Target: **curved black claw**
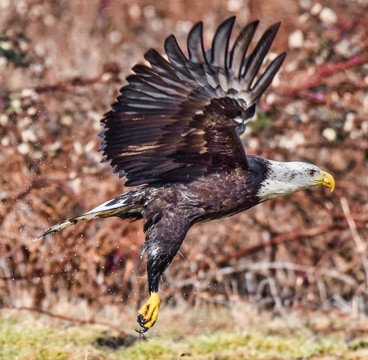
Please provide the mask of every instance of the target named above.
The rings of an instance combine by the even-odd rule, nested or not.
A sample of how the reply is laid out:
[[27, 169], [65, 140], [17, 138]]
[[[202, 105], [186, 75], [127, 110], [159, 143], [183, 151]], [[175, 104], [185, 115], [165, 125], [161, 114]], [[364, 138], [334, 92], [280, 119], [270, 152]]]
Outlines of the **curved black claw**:
[[149, 330], [152, 325], [153, 326], [155, 323], [154, 321], [151, 325], [151, 326], [148, 327], [143, 326], [150, 321], [146, 319], [145, 319], [143, 315], [139, 313], [138, 312], [137, 321], [142, 328], [143, 329], [135, 329], [137, 333], [143, 334]]
[[142, 335], [150, 329], [148, 328], [143, 328], [141, 329], [135, 329], [135, 331], [141, 335]]
[[140, 313], [138, 313], [137, 317], [137, 321], [141, 327], [145, 327], [144, 326], [148, 321], [148, 319], [145, 319], [143, 315]]
[[142, 328], [143, 329], [136, 329], [137, 332], [141, 334], [142, 334], [148, 331], [149, 327], [145, 327], [144, 325], [149, 321], [143, 317], [145, 316], [141, 315], [143, 314], [138, 313], [137, 320], [137, 321]]

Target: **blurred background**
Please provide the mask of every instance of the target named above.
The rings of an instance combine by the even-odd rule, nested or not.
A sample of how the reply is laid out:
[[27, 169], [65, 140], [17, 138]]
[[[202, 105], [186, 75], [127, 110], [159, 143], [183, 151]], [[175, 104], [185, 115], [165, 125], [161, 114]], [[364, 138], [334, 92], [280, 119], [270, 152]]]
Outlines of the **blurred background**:
[[150, 1], [140, 0], [113, 1], [105, 0], [83, 1], [1, 0], [0, 8], [0, 306], [55, 311], [83, 304], [92, 318], [102, 309], [116, 309], [120, 321], [135, 317], [132, 311], [147, 300], [145, 264], [139, 257], [144, 238], [141, 223], [110, 219], [84, 222], [34, 243], [30, 240], [52, 224], [87, 211], [124, 191], [124, 181], [112, 173], [108, 165], [100, 163], [99, 143], [100, 119], [108, 110], [134, 64], [143, 61], [143, 54], [152, 47], [163, 53], [164, 38], [173, 33], [184, 50], [188, 32], [196, 22], [203, 20], [205, 48], [210, 48], [215, 28], [230, 15], [237, 15], [233, 37], [251, 20], [261, 19], [256, 38], [271, 24], [281, 20], [282, 25], [270, 53], [289, 52], [282, 69], [258, 107], [258, 114], [243, 138], [247, 152], [282, 161], [310, 161], [332, 174], [337, 182], [333, 194], [326, 189], [307, 191], [265, 203], [234, 217], [196, 226], [190, 230], [180, 252], [163, 276], [160, 298], [166, 306], [190, 308], [207, 304], [219, 307], [246, 301], [258, 308], [279, 311], [284, 309], [333, 310], [350, 314], [366, 314], [368, 310], [368, 255], [367, 251], [368, 219], [368, 2], [364, 0], [272, 0]]

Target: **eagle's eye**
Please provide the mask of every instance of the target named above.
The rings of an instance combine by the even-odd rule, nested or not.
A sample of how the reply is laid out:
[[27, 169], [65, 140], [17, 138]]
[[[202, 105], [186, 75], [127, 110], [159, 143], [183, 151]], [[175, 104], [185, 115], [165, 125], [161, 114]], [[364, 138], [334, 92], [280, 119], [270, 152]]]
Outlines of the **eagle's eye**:
[[316, 171], [317, 170], [310, 170], [307, 172], [309, 176], [313, 177], [315, 175]]

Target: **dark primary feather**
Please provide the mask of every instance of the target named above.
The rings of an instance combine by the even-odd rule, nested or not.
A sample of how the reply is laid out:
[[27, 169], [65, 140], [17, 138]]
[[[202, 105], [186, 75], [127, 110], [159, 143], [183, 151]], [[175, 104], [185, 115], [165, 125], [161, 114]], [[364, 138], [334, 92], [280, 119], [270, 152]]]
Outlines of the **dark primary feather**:
[[285, 57], [284, 53], [276, 58], [256, 81], [261, 66], [279, 27], [279, 23], [272, 25], [265, 33], [251, 54], [246, 54], [258, 23], [254, 22], [243, 29], [229, 52], [229, 43], [235, 17], [231, 17], [221, 24], [214, 37], [211, 49], [205, 52], [202, 31], [203, 26], [201, 22], [195, 25], [189, 34], [187, 43], [189, 59], [183, 54], [173, 34], [165, 40], [165, 50], [168, 60], [152, 49], [145, 54], [145, 58], [151, 66], [137, 65], [132, 70], [136, 73], [126, 78], [129, 84], [121, 89], [116, 102], [102, 120], [104, 128], [100, 135], [102, 139], [101, 146], [104, 156], [104, 161], [110, 161], [114, 171], [127, 178], [126, 185], [131, 186], [145, 184], [163, 184], [169, 182], [187, 182], [206, 174], [218, 171], [230, 171], [236, 168], [247, 169], [249, 165], [238, 134], [244, 131], [246, 122], [254, 115], [255, 106], [279, 69]]
[[228, 47], [231, 33], [235, 19], [235, 17], [231, 17], [222, 23], [217, 30], [213, 40], [212, 46], [211, 57], [211, 64], [220, 68], [221, 69], [226, 71], [228, 68], [228, 60], [227, 62], [228, 54]]
[[256, 77], [264, 59], [274, 39], [279, 28], [281, 23], [278, 22], [267, 29], [258, 43], [255, 49], [247, 59], [244, 71], [242, 76], [245, 87], [246, 85], [246, 90], [249, 90], [255, 77]]
[[230, 67], [235, 76], [240, 78], [241, 72], [245, 58], [246, 53], [254, 34], [257, 27], [260, 21], [257, 20], [247, 25], [241, 32], [238, 36], [235, 42], [232, 50], [230, 55], [231, 63]]

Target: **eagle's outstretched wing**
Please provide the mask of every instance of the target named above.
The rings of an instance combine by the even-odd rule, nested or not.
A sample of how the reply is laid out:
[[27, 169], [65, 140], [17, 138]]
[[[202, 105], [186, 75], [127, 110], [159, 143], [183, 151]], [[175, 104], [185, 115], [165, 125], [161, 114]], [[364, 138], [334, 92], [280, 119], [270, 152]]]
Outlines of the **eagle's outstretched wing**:
[[273, 61], [259, 78], [255, 81], [263, 61], [279, 28], [280, 23], [273, 24], [264, 34], [252, 52], [248, 56], [246, 53], [259, 21], [252, 22], [244, 28], [229, 52], [229, 41], [235, 17], [228, 19], [220, 25], [214, 37], [211, 50], [204, 51], [201, 22], [195, 25], [187, 37], [189, 59], [182, 53], [173, 34], [165, 40], [165, 49], [168, 61], [154, 50], [149, 50], [144, 56], [151, 66], [137, 65], [132, 69], [135, 73], [127, 78], [129, 84], [120, 90], [121, 94], [110, 110], [101, 121], [105, 129], [99, 134], [102, 138], [101, 146], [104, 156], [104, 161], [110, 161], [114, 171], [127, 178], [126, 185], [131, 186], [143, 184], [159, 184], [178, 181], [185, 182], [207, 173], [240, 167], [247, 168], [248, 164], [244, 150], [236, 130], [254, 116], [255, 106], [279, 69], [285, 57], [284, 52]]

